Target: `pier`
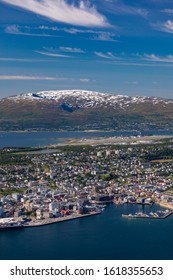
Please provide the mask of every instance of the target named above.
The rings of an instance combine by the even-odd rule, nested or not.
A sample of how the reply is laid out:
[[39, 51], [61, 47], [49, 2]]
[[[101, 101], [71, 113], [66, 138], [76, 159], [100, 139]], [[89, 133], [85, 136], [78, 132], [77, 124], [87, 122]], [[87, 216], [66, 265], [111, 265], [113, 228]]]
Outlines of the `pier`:
[[146, 213], [141, 214], [137, 213], [139, 214], [133, 214], [135, 215], [131, 214], [122, 214], [122, 217], [130, 219], [138, 218], [153, 219], [165, 219], [169, 217], [169, 216], [173, 214], [173, 211], [168, 211], [170, 212], [166, 213], [162, 216], [156, 215], [158, 213], [153, 213], [153, 215], [149, 214], [151, 215], [145, 214]]
[[33, 220], [24, 224], [23, 223], [23, 227], [36, 227], [45, 226], [51, 224], [62, 222], [69, 221], [71, 220], [83, 218], [91, 216], [97, 215], [102, 213], [102, 211], [93, 211], [87, 214], [79, 214], [71, 215], [63, 217], [55, 218], [51, 218], [38, 221]]

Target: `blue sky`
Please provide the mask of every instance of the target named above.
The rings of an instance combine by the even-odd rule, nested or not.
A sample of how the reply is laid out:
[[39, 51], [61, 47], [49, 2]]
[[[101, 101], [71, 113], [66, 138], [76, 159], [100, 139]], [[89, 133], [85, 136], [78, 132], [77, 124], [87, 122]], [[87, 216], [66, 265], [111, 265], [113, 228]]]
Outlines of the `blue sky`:
[[94, 0], [90, 1], [64, 0], [0, 0], [0, 98], [24, 92], [65, 89], [82, 89], [119, 94], [154, 96], [173, 98], [173, 1], [169, 0]]

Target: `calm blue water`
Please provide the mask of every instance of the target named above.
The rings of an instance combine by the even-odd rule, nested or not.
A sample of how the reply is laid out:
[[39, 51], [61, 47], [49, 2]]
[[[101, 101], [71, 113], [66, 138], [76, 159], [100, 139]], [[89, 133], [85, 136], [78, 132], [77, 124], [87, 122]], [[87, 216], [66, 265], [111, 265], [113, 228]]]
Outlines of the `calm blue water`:
[[28, 228], [16, 230], [5, 230], [0, 232], [0, 259], [79, 259], [83, 260], [88, 259], [145, 259], [173, 259], [172, 241], [173, 233], [173, 215], [164, 220], [140, 219], [128, 219], [120, 217], [122, 213], [131, 213], [145, 209], [145, 211], [153, 211], [160, 206], [154, 206], [154, 208], [147, 206], [133, 205], [118, 205], [110, 204], [101, 215], [94, 216], [71, 221], [64, 222], [36, 228]]
[[[70, 138], [94, 137], [101, 136], [128, 136], [139, 135], [139, 132], [132, 131], [128, 132], [117, 132], [113, 131], [109, 132], [74, 132], [70, 131], [72, 132], [0, 132], [0, 148], [9, 147], [33, 147], [44, 146], [50, 144], [58, 143], [63, 142], [63, 139]], [[173, 131], [146, 131], [141, 133], [141, 135], [152, 135], [150, 134], [159, 135], [173, 135]], [[59, 140], [55, 139], [52, 138], [60, 138]]]

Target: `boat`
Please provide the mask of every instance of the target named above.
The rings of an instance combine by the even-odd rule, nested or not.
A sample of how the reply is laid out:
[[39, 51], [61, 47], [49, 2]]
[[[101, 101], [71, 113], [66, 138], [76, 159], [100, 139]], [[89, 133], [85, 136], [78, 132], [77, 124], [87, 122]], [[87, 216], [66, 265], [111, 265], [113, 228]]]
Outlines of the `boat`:
[[12, 229], [21, 228], [24, 226], [20, 223], [14, 223], [16, 224], [12, 223], [14, 224], [0, 224], [0, 230], [3, 229]]
[[122, 217], [128, 218], [132, 218], [135, 217], [131, 214], [122, 214]]
[[20, 221], [18, 221], [12, 218], [3, 218], [5, 219], [0, 219], [0, 230], [3, 229], [11, 229], [22, 228], [23, 226], [22, 222]]

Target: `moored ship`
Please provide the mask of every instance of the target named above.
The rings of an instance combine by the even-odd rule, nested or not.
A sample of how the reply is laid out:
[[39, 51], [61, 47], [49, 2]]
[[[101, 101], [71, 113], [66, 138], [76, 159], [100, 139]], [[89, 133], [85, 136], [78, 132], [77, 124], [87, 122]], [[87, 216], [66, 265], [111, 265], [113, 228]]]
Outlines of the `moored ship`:
[[3, 229], [11, 229], [22, 228], [23, 226], [22, 222], [20, 221], [18, 221], [12, 218], [2, 218], [4, 219], [0, 219], [0, 230]]

